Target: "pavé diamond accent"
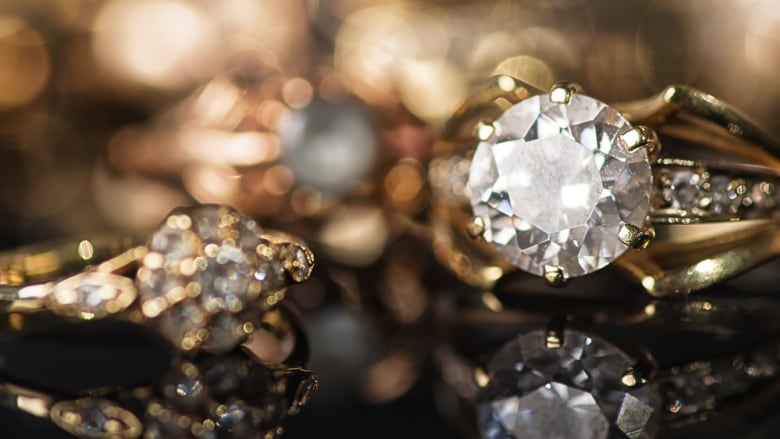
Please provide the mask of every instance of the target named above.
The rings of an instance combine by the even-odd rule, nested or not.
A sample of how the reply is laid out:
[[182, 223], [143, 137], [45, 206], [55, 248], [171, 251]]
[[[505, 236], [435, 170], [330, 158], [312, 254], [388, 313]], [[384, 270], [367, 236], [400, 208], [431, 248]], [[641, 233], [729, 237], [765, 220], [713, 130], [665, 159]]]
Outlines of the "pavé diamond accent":
[[477, 409], [480, 429], [486, 439], [573, 437], [588, 439], [638, 438], [648, 426], [656, 404], [649, 385], [628, 390], [621, 383], [621, 376], [633, 366], [631, 359], [617, 348], [602, 339], [571, 330], [564, 330], [562, 347], [555, 349], [545, 348], [545, 330], [535, 330], [521, 335], [501, 348], [488, 365], [489, 384], [479, 392]]
[[511, 262], [523, 270], [542, 276], [545, 266], [562, 267], [565, 277], [581, 276], [605, 267], [629, 248], [618, 240], [618, 231], [623, 224], [643, 225], [648, 213], [652, 182], [649, 160], [644, 148], [628, 154], [619, 137], [632, 127], [616, 110], [601, 102], [583, 95], [574, 95], [568, 104], [554, 104], [545, 94], [524, 100], [512, 107], [495, 121], [496, 135], [478, 144], [472, 161], [467, 188], [474, 214], [482, 218], [487, 226], [483, 237]]
[[654, 166], [655, 199], [650, 214], [651, 220], [656, 223], [679, 224], [719, 221], [734, 221], [746, 219], [776, 218], [779, 212], [777, 208], [780, 198], [775, 188], [780, 181], [780, 177], [770, 169], [757, 167], [748, 168], [718, 164], [699, 163], [687, 160], [666, 158], [659, 160]]

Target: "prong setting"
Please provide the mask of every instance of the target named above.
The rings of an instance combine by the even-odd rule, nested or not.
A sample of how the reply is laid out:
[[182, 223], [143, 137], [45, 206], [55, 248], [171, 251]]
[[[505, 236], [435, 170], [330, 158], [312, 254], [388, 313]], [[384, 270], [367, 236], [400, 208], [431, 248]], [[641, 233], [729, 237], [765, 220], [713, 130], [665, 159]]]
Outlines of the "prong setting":
[[635, 367], [632, 367], [623, 374], [621, 378], [621, 383], [627, 388], [631, 389], [640, 387], [647, 384], [648, 380], [644, 373], [639, 369]]
[[487, 387], [490, 383], [490, 376], [484, 368], [479, 366], [474, 369], [473, 377], [475, 384], [481, 388]]
[[618, 230], [618, 238], [621, 242], [629, 247], [636, 249], [646, 249], [655, 236], [655, 232], [652, 226], [648, 225], [643, 229], [632, 224], [625, 224]]
[[564, 316], [559, 315], [554, 317], [548, 324], [545, 331], [545, 347], [548, 349], [560, 349], [564, 343], [564, 333], [566, 320]]
[[638, 354], [637, 362], [625, 372], [621, 378], [621, 384], [627, 388], [632, 389], [638, 388], [643, 386], [654, 377], [657, 369], [657, 365], [654, 359], [650, 353], [642, 349]]
[[487, 121], [479, 121], [475, 126], [474, 131], [477, 138], [481, 141], [488, 141], [492, 140], [496, 136], [497, 128], [494, 123]]
[[469, 222], [467, 226], [467, 232], [471, 238], [476, 239], [482, 236], [485, 231], [485, 221], [479, 216], [474, 216]]
[[644, 148], [651, 162], [657, 159], [660, 152], [660, 142], [657, 135], [654, 130], [646, 126], [641, 125], [632, 128], [621, 135], [620, 139], [625, 149], [629, 153], [633, 153]]
[[549, 98], [551, 102], [559, 104], [569, 104], [573, 95], [581, 91], [581, 87], [575, 83], [567, 82], [560, 82], [553, 85], [550, 92]]
[[559, 287], [565, 285], [567, 280], [564, 273], [563, 269], [559, 266], [549, 265], [545, 265], [543, 269], [543, 275], [545, 280], [549, 286]]

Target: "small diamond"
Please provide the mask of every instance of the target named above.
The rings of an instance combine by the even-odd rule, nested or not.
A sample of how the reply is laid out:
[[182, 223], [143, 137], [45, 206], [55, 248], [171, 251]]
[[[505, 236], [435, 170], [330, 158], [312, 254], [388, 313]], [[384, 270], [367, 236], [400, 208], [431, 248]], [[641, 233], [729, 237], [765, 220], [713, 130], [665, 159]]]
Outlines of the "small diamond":
[[123, 311], [135, 301], [137, 294], [135, 286], [131, 280], [123, 276], [108, 273], [94, 272], [84, 272], [76, 275], [62, 281], [57, 284], [52, 295], [47, 298], [49, 307], [59, 314], [81, 318], [86, 320], [100, 318]]
[[634, 365], [627, 355], [604, 340], [571, 330], [564, 331], [563, 344], [559, 349], [548, 349], [545, 344], [545, 331], [538, 330], [521, 335], [500, 349], [488, 365], [489, 383], [478, 395], [478, 420], [483, 437], [490, 439], [518, 439], [560, 437], [565, 438], [574, 437], [586, 439], [637, 438], [647, 427], [655, 406], [649, 385], [630, 390], [621, 385], [621, 376]]
[[702, 181], [701, 175], [692, 170], [686, 169], [677, 171], [670, 176], [669, 187], [663, 189], [662, 192], [665, 198], [671, 202], [670, 208], [689, 211], [695, 208], [699, 207], [699, 202], [702, 191], [701, 185]]
[[579, 276], [604, 268], [629, 248], [618, 239], [618, 232], [624, 224], [641, 226], [647, 217], [652, 186], [652, 177], [647, 152], [641, 148], [631, 153], [626, 152], [620, 136], [631, 128], [627, 121], [615, 110], [590, 97], [575, 94], [569, 104], [555, 104], [545, 95], [528, 98], [512, 107], [496, 120], [496, 136], [478, 144], [472, 161], [467, 188], [474, 214], [482, 218], [486, 227], [484, 238], [517, 267], [540, 276], [544, 274], [544, 266], [562, 267], [565, 277]]

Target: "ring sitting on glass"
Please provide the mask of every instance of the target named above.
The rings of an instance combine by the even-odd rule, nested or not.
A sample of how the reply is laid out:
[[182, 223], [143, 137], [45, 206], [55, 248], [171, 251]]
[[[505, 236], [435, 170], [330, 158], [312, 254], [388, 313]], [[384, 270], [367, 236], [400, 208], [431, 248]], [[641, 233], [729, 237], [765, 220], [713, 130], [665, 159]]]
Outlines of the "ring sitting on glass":
[[308, 347], [294, 316], [282, 309], [269, 311], [266, 328], [275, 338], [268, 337], [219, 355], [203, 354], [193, 358], [183, 355], [176, 356], [165, 374], [144, 385], [114, 386], [75, 392], [49, 391], [18, 385], [11, 380], [0, 384], [0, 400], [4, 407], [51, 420], [60, 428], [79, 438], [122, 439], [172, 439], [257, 438], [272, 439], [282, 435], [281, 421], [288, 415], [294, 415], [307, 403], [318, 385], [316, 376], [304, 368], [308, 360]]
[[778, 196], [774, 189], [780, 181], [780, 146], [732, 108], [712, 96], [685, 86], [668, 86], [658, 97], [611, 107], [582, 93], [577, 85], [559, 82], [546, 94], [514, 78], [505, 75], [494, 77], [453, 114], [436, 148], [436, 157], [429, 166], [429, 177], [435, 196], [431, 219], [434, 249], [442, 262], [468, 284], [490, 290], [507, 274], [519, 270], [544, 278], [549, 285], [560, 286], [575, 277], [584, 276], [611, 265], [622, 268], [652, 296], [684, 294], [703, 289], [749, 269], [778, 254], [777, 238]]
[[[0, 308], [7, 312], [31, 313], [45, 310], [58, 315], [86, 320], [115, 317], [153, 326], [178, 349], [185, 351], [227, 352], [247, 339], [263, 319], [263, 314], [282, 301], [290, 282], [302, 282], [309, 277], [313, 268], [314, 258], [308, 247], [298, 239], [280, 232], [261, 230], [257, 223], [230, 207], [217, 205], [201, 205], [174, 209], [165, 219], [146, 245], [134, 246], [103, 262], [93, 258], [119, 248], [109, 240], [83, 241], [37, 252], [22, 250], [0, 256], [4, 275], [0, 284]], [[89, 264], [85, 270], [74, 275], [67, 271], [78, 263]]]
[[[777, 397], [780, 370], [780, 326], [775, 322], [779, 306], [771, 301], [744, 302], [731, 299], [679, 301], [653, 301], [632, 310], [622, 306], [590, 313], [570, 314], [504, 309], [496, 296], [487, 293], [478, 299], [473, 295], [444, 320], [448, 341], [441, 346], [437, 355], [444, 380], [460, 398], [461, 406], [454, 408], [453, 419], [473, 419], [474, 423], [461, 427], [482, 438], [543, 438], [550, 437], [599, 439], [618, 438], [688, 437], [728, 422], [734, 422]], [[462, 410], [472, 411], [466, 418]]]

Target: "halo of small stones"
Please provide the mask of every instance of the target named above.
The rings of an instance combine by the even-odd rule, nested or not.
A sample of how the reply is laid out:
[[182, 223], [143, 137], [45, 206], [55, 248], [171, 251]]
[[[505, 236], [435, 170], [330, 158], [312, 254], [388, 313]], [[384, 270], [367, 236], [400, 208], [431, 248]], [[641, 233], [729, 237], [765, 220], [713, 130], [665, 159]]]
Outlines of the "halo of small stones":
[[265, 238], [256, 222], [225, 206], [204, 205], [173, 210], [147, 244], [149, 251], [144, 258], [136, 276], [142, 312], [148, 318], [155, 318], [162, 333], [183, 350], [200, 349], [214, 353], [226, 352], [238, 344], [253, 331], [252, 318], [259, 311], [270, 309], [283, 299], [289, 279], [296, 282], [304, 280], [310, 275], [313, 264], [311, 252], [302, 244], [288, 242], [277, 243]]

